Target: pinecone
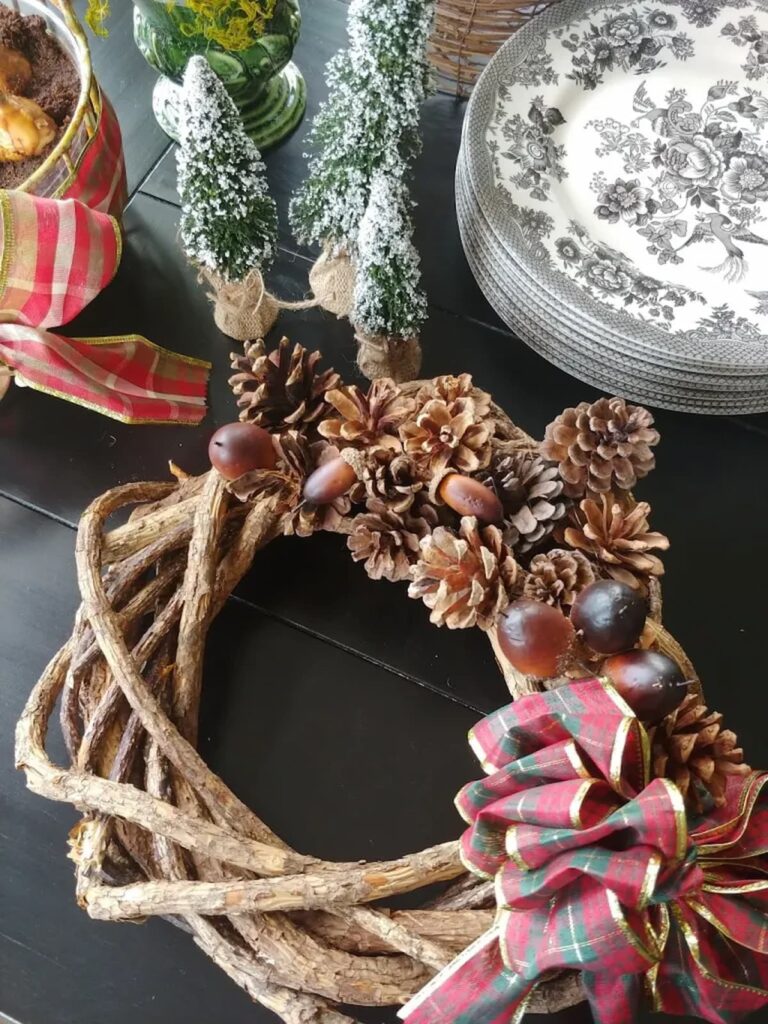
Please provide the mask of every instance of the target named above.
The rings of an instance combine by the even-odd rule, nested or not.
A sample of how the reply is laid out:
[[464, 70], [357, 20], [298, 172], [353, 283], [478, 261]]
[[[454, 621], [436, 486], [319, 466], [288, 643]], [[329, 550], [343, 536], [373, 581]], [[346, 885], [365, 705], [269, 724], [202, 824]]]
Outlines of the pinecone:
[[524, 553], [543, 540], [551, 533], [555, 525], [566, 513], [567, 505], [562, 499], [563, 483], [559, 476], [557, 468], [547, 463], [538, 455], [525, 452], [514, 452], [507, 454], [500, 452], [492, 458], [488, 471], [479, 479], [497, 494], [504, 508], [504, 542], [517, 553]]
[[[277, 465], [291, 480], [298, 496], [301, 492], [306, 477], [319, 466], [340, 456], [339, 449], [325, 441], [310, 443], [300, 434], [292, 431], [281, 435], [279, 447], [281, 455]], [[350, 495], [345, 494], [325, 505], [319, 506], [302, 501], [286, 522], [284, 528], [284, 534], [306, 537], [319, 530], [334, 530], [350, 511], [352, 503]]]
[[743, 751], [734, 732], [721, 728], [723, 715], [709, 712], [698, 693], [690, 693], [683, 700], [679, 707], [654, 728], [649, 731], [654, 775], [671, 779], [681, 791], [690, 810], [697, 815], [703, 811], [703, 800], [709, 792], [716, 807], [724, 806], [728, 775], [746, 775], [752, 770], [743, 761]]
[[417, 493], [423, 488], [423, 483], [419, 478], [414, 464], [408, 456], [390, 449], [374, 448], [368, 452], [360, 472], [360, 480], [366, 496], [371, 499], [380, 499], [392, 512], [401, 513], [412, 506]]
[[424, 385], [417, 394], [418, 405], [422, 406], [434, 399], [438, 399], [450, 404], [460, 398], [471, 397], [475, 404], [477, 415], [483, 419], [489, 414], [491, 405], [491, 396], [485, 392], [474, 388], [471, 374], [463, 373], [458, 376], [446, 375], [435, 378]]
[[450, 529], [439, 527], [421, 541], [420, 559], [413, 568], [409, 596], [422, 599], [431, 611], [430, 620], [433, 624], [450, 628], [464, 628], [476, 625], [486, 630], [492, 627], [501, 611], [506, 608], [518, 582], [519, 566], [503, 542], [501, 532], [494, 526], [479, 528], [475, 517], [464, 517], [461, 521], [458, 538]]
[[328, 408], [324, 393], [339, 386], [340, 378], [332, 369], [318, 373], [317, 364], [322, 357], [319, 351], [311, 353], [298, 344], [292, 346], [287, 338], [282, 338], [276, 350], [267, 353], [263, 339], [246, 343], [243, 355], [232, 354], [231, 366], [237, 372], [228, 379], [241, 410], [239, 419], [252, 422], [275, 432], [304, 426], [314, 423], [324, 415]]
[[559, 471], [565, 483], [565, 494], [571, 497], [582, 497], [586, 492], [603, 493], [611, 490], [612, 486], [625, 490], [631, 489], [639, 478], [645, 477], [655, 465], [655, 457], [650, 448], [659, 442], [659, 433], [652, 428], [653, 416], [645, 408], [628, 404], [621, 398], [602, 398], [591, 404], [585, 402], [566, 410], [547, 426], [541, 448], [544, 457], [559, 464]]
[[329, 391], [325, 397], [339, 415], [326, 418], [317, 427], [322, 436], [341, 446], [367, 447], [376, 446], [399, 450], [401, 446], [397, 434], [398, 426], [414, 412], [416, 405], [414, 400], [403, 395], [393, 380], [389, 378], [381, 378], [373, 381], [366, 395], [358, 386], [342, 387]]
[[564, 540], [569, 546], [583, 551], [603, 565], [612, 577], [637, 587], [645, 576], [661, 576], [665, 570], [660, 558], [651, 553], [652, 549], [667, 550], [670, 542], [663, 534], [649, 531], [648, 516], [651, 507], [645, 502], [633, 504], [626, 501], [622, 504], [613, 493], [601, 494], [598, 499], [584, 499], [580, 504], [580, 513], [573, 513], [574, 526], [568, 526], [564, 532]]
[[366, 504], [367, 512], [358, 514], [353, 520], [351, 532], [347, 539], [347, 545], [355, 561], [365, 560], [365, 568], [371, 579], [403, 580], [409, 578], [411, 567], [418, 559], [420, 550], [420, 540], [432, 531], [438, 520], [434, 507], [426, 503], [415, 509], [413, 514], [395, 512], [379, 499], [371, 499]]
[[582, 552], [559, 549], [553, 549], [547, 552], [536, 555], [531, 561], [523, 589], [523, 596], [541, 602], [562, 608], [569, 608], [573, 603], [577, 594], [596, 579], [595, 574], [589, 561]]
[[468, 475], [488, 465], [491, 454], [490, 444], [491, 426], [483, 417], [473, 399], [464, 397], [448, 403], [438, 398], [428, 401], [414, 419], [403, 424], [399, 432], [405, 451], [413, 460], [422, 478], [434, 487], [449, 468]]

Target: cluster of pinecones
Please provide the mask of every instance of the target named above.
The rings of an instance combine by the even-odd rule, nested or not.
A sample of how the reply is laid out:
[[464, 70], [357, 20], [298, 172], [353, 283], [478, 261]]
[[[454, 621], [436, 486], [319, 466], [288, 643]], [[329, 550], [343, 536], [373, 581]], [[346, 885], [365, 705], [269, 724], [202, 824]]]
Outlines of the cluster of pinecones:
[[[667, 539], [649, 529], [647, 503], [635, 503], [628, 490], [655, 465], [652, 448], [659, 440], [649, 412], [618, 399], [604, 399], [564, 411], [549, 427], [539, 448], [506, 443], [495, 437], [495, 420], [489, 395], [473, 387], [469, 375], [438, 377], [410, 395], [389, 379], [375, 381], [368, 391], [342, 385], [337, 373], [318, 369], [319, 356], [285, 340], [269, 354], [261, 341], [246, 345], [244, 354], [233, 356], [231, 382], [242, 417], [281, 436], [295, 466], [305, 473], [343, 450], [357, 471], [358, 484], [350, 493], [322, 508], [301, 507], [292, 528], [303, 535], [347, 521], [350, 550], [374, 579], [412, 580], [411, 593], [426, 600], [434, 623], [454, 628], [478, 625], [487, 629], [510, 598], [522, 594], [567, 608], [580, 590], [598, 576], [610, 575], [640, 585], [664, 569], [656, 552], [667, 548]], [[483, 528], [473, 518], [462, 523], [437, 497], [441, 480], [451, 471], [469, 475], [493, 491], [503, 506], [503, 521]], [[366, 505], [354, 515], [354, 505]]]
[[[658, 434], [649, 411], [614, 397], [564, 410], [547, 428], [541, 445], [504, 441], [498, 435], [491, 397], [473, 386], [469, 375], [439, 377], [415, 389], [380, 378], [365, 392], [355, 386], [344, 386], [335, 371], [318, 369], [320, 355], [284, 340], [269, 354], [262, 341], [247, 344], [242, 355], [233, 355], [231, 384], [243, 419], [268, 429], [277, 440], [284, 472], [293, 480], [298, 494], [311, 471], [342, 454], [358, 480], [347, 493], [320, 507], [300, 502], [285, 530], [304, 536], [322, 528], [346, 533], [349, 550], [373, 579], [410, 580], [409, 595], [424, 600], [436, 625], [490, 629], [511, 600], [524, 596], [568, 610], [581, 590], [597, 578], [610, 576], [644, 589], [664, 571], [657, 552], [667, 550], [668, 540], [648, 527], [649, 504], [635, 501], [630, 489], [653, 468]], [[651, 733], [655, 773], [673, 778], [694, 810], [700, 810], [703, 793], [720, 803], [728, 773], [747, 771], [734, 734], [720, 728], [721, 716], [710, 713], [693, 694]], [[469, 476], [491, 490], [502, 505], [503, 519], [486, 526], [473, 517], [460, 518], [440, 497], [440, 483], [452, 472]]]

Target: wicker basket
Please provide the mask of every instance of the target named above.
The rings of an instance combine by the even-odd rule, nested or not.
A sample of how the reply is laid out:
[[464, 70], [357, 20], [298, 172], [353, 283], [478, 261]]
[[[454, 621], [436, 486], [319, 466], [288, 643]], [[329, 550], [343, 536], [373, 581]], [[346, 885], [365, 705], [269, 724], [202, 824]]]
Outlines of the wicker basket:
[[60, 198], [68, 191], [75, 181], [79, 169], [92, 141], [97, 135], [103, 108], [102, 96], [94, 75], [87, 40], [68, 0], [3, 0], [7, 6], [24, 15], [34, 14], [43, 17], [49, 26], [49, 30], [78, 68], [80, 79], [80, 91], [76, 108], [71, 120], [64, 133], [46, 159], [18, 188], [45, 198]]
[[428, 52], [430, 61], [437, 73], [437, 86], [439, 91], [462, 97], [468, 96], [481, 72], [502, 43], [513, 33], [537, 14], [546, 9], [555, 0], [523, 0], [517, 3], [512, 0], [437, 0], [435, 19]]

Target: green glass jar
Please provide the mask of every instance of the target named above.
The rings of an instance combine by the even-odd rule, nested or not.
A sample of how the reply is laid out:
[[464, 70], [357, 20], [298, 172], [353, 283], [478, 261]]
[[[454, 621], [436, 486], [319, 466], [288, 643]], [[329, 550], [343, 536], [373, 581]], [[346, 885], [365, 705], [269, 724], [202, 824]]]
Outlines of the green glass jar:
[[134, 35], [138, 48], [149, 64], [160, 73], [153, 95], [153, 109], [159, 124], [172, 138], [177, 139], [181, 81], [187, 61], [192, 55], [203, 54], [222, 80], [241, 111], [246, 129], [261, 150], [273, 145], [296, 127], [303, 115], [306, 103], [306, 89], [302, 75], [290, 59], [299, 36], [301, 20], [298, 0], [276, 0], [271, 15], [259, 32], [229, 48], [221, 44], [229, 35], [226, 24], [217, 24], [217, 39], [210, 32], [202, 33], [202, 18], [182, 0], [134, 0]]

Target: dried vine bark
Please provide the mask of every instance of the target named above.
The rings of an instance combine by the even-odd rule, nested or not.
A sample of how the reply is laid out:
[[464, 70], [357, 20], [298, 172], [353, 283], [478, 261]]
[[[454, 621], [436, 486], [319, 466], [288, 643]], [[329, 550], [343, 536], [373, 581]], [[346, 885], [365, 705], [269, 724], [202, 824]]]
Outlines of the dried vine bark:
[[[493, 884], [466, 875], [454, 841], [387, 862], [335, 864], [293, 850], [230, 791], [201, 758], [195, 747], [206, 631], [261, 548], [281, 533], [298, 500], [293, 493], [269, 492], [246, 504], [235, 501], [215, 472], [171, 484], [127, 484], [100, 496], [83, 514], [75, 553], [82, 599], [71, 638], [53, 658], [31, 694], [17, 727], [16, 756], [31, 791], [81, 808], [85, 815], [72, 837], [78, 900], [94, 918], [121, 921], [162, 914], [190, 932], [198, 945], [249, 994], [292, 1024], [355, 1024], [336, 1004], [373, 1006], [402, 1003], [493, 923]], [[529, 1009], [551, 1012], [584, 999], [578, 975], [566, 972], [540, 986]], [[378, 901], [441, 881], [454, 883], [422, 910], [389, 911]], [[60, 695], [62, 726], [72, 764], [67, 768], [52, 763], [45, 750], [47, 728]], [[497, 448], [533, 451], [537, 444], [495, 406]], [[673, 655], [694, 679], [693, 668], [659, 621], [660, 600], [653, 601], [651, 630], [655, 644]], [[492, 630], [488, 635], [510, 690], [516, 697], [534, 686], [505, 663]], [[133, 506], [127, 524], [105, 533], [107, 518]], [[402, 391], [413, 394], [423, 382], [410, 382]], [[337, 532], [349, 531], [343, 518]]]

